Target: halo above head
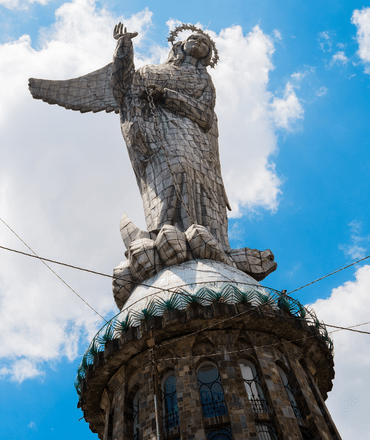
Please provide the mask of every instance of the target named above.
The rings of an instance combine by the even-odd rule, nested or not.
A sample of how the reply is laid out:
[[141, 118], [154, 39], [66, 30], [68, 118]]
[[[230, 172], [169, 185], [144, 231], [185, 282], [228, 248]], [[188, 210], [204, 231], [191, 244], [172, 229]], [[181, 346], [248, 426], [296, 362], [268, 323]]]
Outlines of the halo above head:
[[204, 35], [207, 36], [210, 42], [213, 54], [212, 58], [208, 64], [211, 68], [215, 68], [215, 67], [219, 60], [218, 51], [214, 42], [209, 35], [199, 28], [194, 25], [181, 23], [181, 25], [176, 27], [174, 30], [170, 31], [170, 36], [166, 39], [173, 44], [176, 38], [180, 32], [187, 30], [191, 30], [192, 32], [196, 32]]

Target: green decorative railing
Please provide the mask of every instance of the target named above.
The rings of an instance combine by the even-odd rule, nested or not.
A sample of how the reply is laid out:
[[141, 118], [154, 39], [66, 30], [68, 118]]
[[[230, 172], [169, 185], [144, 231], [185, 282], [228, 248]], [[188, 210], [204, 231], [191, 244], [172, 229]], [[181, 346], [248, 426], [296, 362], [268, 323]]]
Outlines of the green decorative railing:
[[[276, 290], [258, 285], [238, 283], [217, 283], [207, 284], [207, 287], [197, 287], [196, 293], [190, 293], [180, 288], [175, 289], [168, 299], [158, 298], [155, 293], [144, 308], [140, 310], [136, 303], [124, 309], [105, 324], [97, 333], [91, 342], [83, 357], [77, 372], [75, 387], [79, 397], [81, 393], [81, 383], [84, 378], [88, 366], [92, 364], [96, 355], [105, 350], [106, 343], [114, 339], [119, 339], [129, 328], [139, 326], [141, 322], [153, 317], [162, 315], [166, 310], [183, 310], [191, 304], [207, 306], [214, 302], [222, 302], [230, 304], [241, 304], [255, 307], [268, 305], [275, 310], [285, 311], [296, 318], [303, 319], [308, 325], [316, 328], [319, 335], [329, 350], [333, 351], [333, 343], [324, 324], [318, 320], [314, 310], [303, 306], [299, 301]], [[137, 302], [143, 302], [143, 298]]]

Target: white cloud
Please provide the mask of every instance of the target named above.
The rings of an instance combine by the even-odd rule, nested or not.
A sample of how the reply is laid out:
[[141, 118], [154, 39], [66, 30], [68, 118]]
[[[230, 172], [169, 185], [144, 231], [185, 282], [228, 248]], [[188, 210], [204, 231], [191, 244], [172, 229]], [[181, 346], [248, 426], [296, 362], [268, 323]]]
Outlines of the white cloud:
[[343, 51], [337, 51], [333, 56], [331, 62], [332, 66], [334, 64], [342, 64], [344, 65], [348, 63], [349, 61], [349, 59], [348, 59]]
[[[8, 147], [0, 150], [2, 169], [0, 180], [0, 197], [1, 215], [39, 255], [108, 273], [123, 259], [124, 247], [119, 234], [119, 219], [125, 211], [138, 226], [145, 227], [139, 193], [120, 132], [118, 116], [113, 114], [81, 114], [33, 100], [27, 89], [28, 77], [59, 79], [75, 77], [99, 68], [110, 62], [115, 45], [111, 32], [116, 22], [121, 21], [131, 30], [140, 32], [135, 41], [136, 65], [163, 60], [169, 48], [155, 46], [153, 54], [147, 54], [145, 32], [151, 24], [151, 13], [147, 10], [128, 18], [115, 16], [105, 9], [98, 9], [92, 0], [75, 0], [57, 9], [55, 25], [42, 31], [38, 42], [32, 42], [27, 34], [12, 42], [0, 45], [2, 68], [0, 72], [0, 144]], [[277, 209], [280, 182], [270, 158], [276, 151], [276, 127], [270, 105], [274, 98], [268, 90], [269, 73], [272, 69], [273, 41], [257, 26], [245, 36], [239, 26], [221, 30], [220, 35], [212, 34], [217, 44], [221, 59], [218, 68], [211, 72], [218, 93], [217, 110], [219, 118], [221, 158], [226, 186], [236, 216], [244, 209], [259, 206], [269, 209]], [[72, 360], [78, 355], [79, 347], [91, 339], [101, 321], [88, 307], [38, 261], [0, 250], [0, 356], [9, 363], [1, 370], [1, 376], [19, 381], [42, 374], [42, 362], [65, 358]], [[58, 273], [102, 315], [115, 312], [110, 279], [53, 266]], [[27, 251], [1, 222], [2, 245]], [[294, 121], [294, 102], [289, 111], [282, 106], [289, 124]], [[281, 101], [291, 101], [295, 94], [290, 90]]]
[[[111, 274], [113, 268], [123, 257], [123, 245], [120, 239], [118, 224], [122, 213], [127, 209], [134, 221], [143, 223], [141, 210], [136, 209], [138, 191], [119, 130], [118, 116], [113, 114], [83, 115], [33, 100], [27, 88], [28, 77], [65, 78], [75, 77], [101, 67], [110, 61], [115, 45], [112, 35], [114, 24], [123, 18], [113, 16], [105, 10], [97, 10], [93, 1], [77, 0], [58, 8], [56, 25], [43, 31], [37, 50], [32, 47], [30, 37], [26, 35], [11, 43], [0, 45], [1, 70], [0, 109], [1, 144], [0, 159], [2, 170], [0, 181], [1, 217], [15, 229], [38, 254]], [[78, 356], [78, 342], [82, 340], [84, 346], [91, 338], [102, 321], [59, 280], [38, 261], [0, 250], [0, 329], [1, 335], [0, 354], [9, 364], [1, 370], [1, 375], [20, 381], [40, 374], [42, 362], [66, 357], [71, 360]], [[59, 267], [53, 268], [102, 315], [115, 310], [111, 289], [111, 280]], [[136, 42], [139, 47], [151, 20], [151, 13], [146, 10], [124, 21], [129, 28], [141, 32]], [[1, 222], [2, 245], [28, 251]]]
[[354, 10], [352, 15], [351, 22], [356, 25], [357, 29], [357, 41], [359, 45], [359, 49], [357, 53], [360, 58], [365, 65], [365, 73], [370, 74], [370, 8], [368, 7], [361, 10]]
[[18, 9], [23, 10], [28, 9], [29, 4], [38, 3], [42, 5], [46, 5], [50, 0], [0, 0], [0, 5], [4, 6], [5, 8], [12, 9]]
[[329, 52], [332, 50], [332, 39], [335, 34], [334, 32], [328, 31], [324, 31], [320, 33], [319, 32], [318, 37], [319, 45], [321, 49], [324, 53]]
[[23, 358], [24, 359], [19, 359], [14, 362], [10, 367], [2, 367], [0, 370], [0, 377], [9, 377], [13, 381], [20, 383], [27, 379], [34, 378], [43, 374], [37, 367], [35, 363]]
[[35, 422], [33, 421], [31, 421], [28, 425], [28, 427], [32, 429], [36, 429], [37, 427]]
[[[273, 38], [265, 34], [257, 25], [245, 36], [240, 26], [234, 26], [223, 30], [217, 35], [211, 31], [207, 31], [215, 41], [220, 55], [220, 60], [215, 70], [210, 70], [217, 93], [216, 111], [218, 116], [220, 137], [219, 141], [222, 166], [225, 185], [232, 207], [231, 217], [238, 217], [244, 212], [253, 210], [257, 207], [273, 210], [277, 208], [281, 182], [275, 171], [274, 164], [269, 157], [276, 152], [276, 121], [280, 128], [290, 128], [296, 117], [303, 116], [293, 112], [293, 96], [285, 96], [283, 100], [288, 99], [289, 112], [284, 108], [287, 123], [284, 127], [270, 105], [274, 97], [268, 90], [269, 73], [273, 70], [272, 57], [274, 50], [274, 41], [282, 36], [277, 30]], [[172, 19], [167, 22], [170, 30], [181, 23]], [[297, 97], [294, 105], [299, 105]]]
[[276, 40], [281, 41], [282, 39], [282, 35], [280, 31], [276, 29], [274, 29], [273, 32], [273, 34]]
[[276, 126], [287, 130], [292, 129], [294, 123], [299, 119], [303, 119], [304, 110], [297, 97], [292, 84], [288, 82], [285, 89], [283, 98], [274, 97], [274, 98], [271, 104], [271, 107], [275, 121]]
[[362, 223], [355, 220], [349, 223], [351, 231], [351, 244], [343, 245], [339, 245], [339, 249], [343, 250], [345, 254], [353, 259], [363, 258], [367, 251], [367, 247], [364, 247], [365, 244], [370, 242], [370, 236], [362, 236], [361, 232], [362, 230]]
[[316, 92], [316, 96], [320, 97], [325, 95], [327, 93], [328, 89], [326, 87], [322, 87], [317, 91]]
[[291, 79], [298, 85], [302, 79], [306, 78], [309, 75], [315, 73], [316, 68], [313, 66], [306, 66], [304, 70], [295, 72], [292, 74], [291, 75]]
[[276, 150], [276, 139], [268, 105], [271, 95], [267, 90], [269, 72], [273, 69], [271, 58], [274, 48], [271, 38], [264, 34], [257, 25], [251, 32], [244, 36], [240, 26], [235, 26], [230, 28], [222, 30], [219, 36], [212, 34], [220, 53], [220, 62], [216, 69], [211, 72], [217, 92], [217, 99], [216, 110], [219, 118], [220, 144], [220, 152], [226, 189], [233, 209], [232, 216], [239, 216], [244, 207], [252, 208], [258, 206], [262, 206], [268, 209], [276, 209], [280, 183], [269, 157]]
[[[335, 377], [333, 389], [329, 394], [328, 406], [334, 421], [343, 439], [353, 439], [366, 440], [368, 436], [368, 428], [362, 421], [370, 416], [368, 400], [370, 389], [370, 368], [370, 339], [368, 335], [345, 331], [333, 332], [335, 359]], [[370, 274], [370, 266], [366, 265], [357, 270], [354, 281], [350, 281], [333, 290], [330, 297], [325, 300], [318, 300], [312, 306], [315, 310], [319, 319], [329, 324], [337, 325], [345, 327], [369, 321], [370, 311], [370, 298], [369, 294]], [[359, 327], [358, 330], [370, 331], [370, 325]]]
[[307, 75], [307, 71], [302, 71], [298, 72], [295, 72], [291, 75], [292, 79], [297, 80], [295, 81], [299, 81], [301, 80]]

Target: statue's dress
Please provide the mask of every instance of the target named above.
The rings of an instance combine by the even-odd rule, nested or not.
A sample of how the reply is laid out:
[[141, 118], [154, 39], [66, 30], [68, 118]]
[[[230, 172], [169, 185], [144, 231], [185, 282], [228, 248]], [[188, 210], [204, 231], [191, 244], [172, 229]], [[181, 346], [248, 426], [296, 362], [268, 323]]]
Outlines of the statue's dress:
[[[204, 66], [180, 65], [170, 62], [160, 65], [147, 65], [135, 71], [133, 61], [133, 52], [131, 40], [126, 39], [118, 43], [114, 57], [111, 83], [114, 95], [120, 107], [121, 130], [126, 143], [143, 201], [147, 227], [148, 231], [155, 231], [167, 224], [173, 225], [184, 231], [193, 224], [203, 225], [210, 231], [224, 249], [229, 249], [226, 208], [228, 203], [221, 175], [218, 147], [217, 117], [214, 112], [215, 98], [215, 90], [211, 79]], [[148, 100], [142, 97], [143, 92], [147, 86], [153, 84], [164, 88], [163, 99], [155, 102], [156, 112], [150, 108]], [[177, 191], [173, 180], [177, 180]]]

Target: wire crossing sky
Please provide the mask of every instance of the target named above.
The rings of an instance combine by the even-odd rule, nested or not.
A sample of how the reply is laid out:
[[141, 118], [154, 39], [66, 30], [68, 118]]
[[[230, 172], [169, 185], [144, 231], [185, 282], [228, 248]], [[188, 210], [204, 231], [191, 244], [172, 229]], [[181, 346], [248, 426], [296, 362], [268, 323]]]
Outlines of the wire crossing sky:
[[[216, 68], [209, 70], [217, 91], [216, 111], [219, 122], [220, 155], [225, 187], [232, 209], [229, 219], [229, 237], [233, 248], [272, 249], [279, 268], [262, 282], [273, 289], [291, 292], [299, 286], [306, 286], [295, 293], [299, 301], [314, 308], [319, 319], [345, 329], [361, 323], [363, 333], [333, 330], [336, 378], [327, 403], [343, 440], [368, 440], [370, 341], [368, 337], [370, 309], [370, 266], [367, 261], [370, 247], [369, 198], [368, 186], [370, 165], [369, 150], [370, 8], [356, 1], [318, 2], [229, 1], [197, 2], [190, 0], [179, 7], [175, 2], [96, 2], [92, 0], [53, 1], [0, 0], [0, 56], [3, 64], [0, 73], [0, 215], [40, 255], [109, 276], [94, 276], [90, 273], [59, 266], [58, 275], [108, 320], [116, 314], [110, 278], [114, 267], [125, 258], [119, 231], [119, 221], [124, 211], [141, 229], [145, 227], [141, 201], [115, 113], [81, 114], [33, 100], [27, 88], [28, 78], [69, 79], [94, 71], [111, 62], [115, 44], [112, 34], [114, 26], [121, 21], [130, 32], [139, 32], [134, 41], [136, 67], [164, 62], [168, 54], [168, 33], [181, 22], [194, 24], [210, 33], [221, 57]], [[35, 258], [21, 258], [15, 252], [0, 252], [0, 359], [1, 401], [0, 438], [63, 439], [72, 432], [81, 439], [94, 437], [81, 417], [73, 384], [80, 359], [101, 324], [101, 318], [92, 312]], [[3, 248], [19, 249], [18, 239], [0, 223], [0, 244]]]

